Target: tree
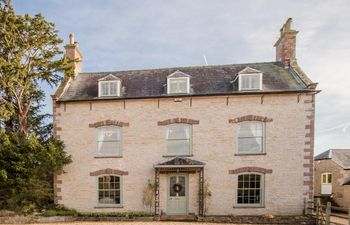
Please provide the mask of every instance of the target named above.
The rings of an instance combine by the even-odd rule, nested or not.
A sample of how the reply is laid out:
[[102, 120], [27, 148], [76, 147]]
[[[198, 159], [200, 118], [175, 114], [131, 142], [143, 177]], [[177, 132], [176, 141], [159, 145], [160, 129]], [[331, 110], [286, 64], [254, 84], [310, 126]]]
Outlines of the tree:
[[53, 86], [58, 84], [63, 73], [68, 76], [73, 75], [73, 62], [64, 56], [58, 46], [63, 42], [58, 37], [54, 24], [46, 21], [44, 17], [39, 14], [34, 16], [26, 15], [16, 15], [9, 0], [0, 0], [0, 208], [25, 212], [29, 212], [37, 208], [41, 208], [53, 203], [53, 173], [63, 170], [63, 166], [71, 162], [71, 158], [65, 153], [63, 143], [52, 136], [52, 126], [46, 122], [49, 115], [41, 113], [45, 94], [40, 85], [45, 82]]
[[43, 99], [44, 94], [40, 87], [41, 82], [45, 82], [51, 85], [57, 85], [61, 78], [60, 74], [64, 73], [68, 76], [73, 75], [72, 61], [62, 55], [63, 52], [58, 48], [62, 41], [58, 36], [58, 32], [55, 28], [54, 24], [46, 21], [42, 15], [38, 14], [33, 17], [27, 14], [23, 16], [15, 14], [9, 0], [1, 0], [0, 5], [0, 104], [7, 109], [12, 108], [12, 118], [2, 118], [6, 128], [16, 132], [27, 134], [33, 129], [32, 123], [29, 119], [32, 107], [40, 107], [40, 103]]

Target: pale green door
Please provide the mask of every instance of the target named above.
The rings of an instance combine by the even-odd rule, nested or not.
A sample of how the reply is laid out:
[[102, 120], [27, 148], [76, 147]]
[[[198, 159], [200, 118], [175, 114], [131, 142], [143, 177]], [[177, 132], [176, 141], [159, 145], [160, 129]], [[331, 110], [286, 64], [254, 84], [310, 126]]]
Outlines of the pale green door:
[[187, 181], [188, 183], [187, 175], [181, 175], [175, 174], [177, 175], [169, 175], [168, 180], [168, 190], [167, 213], [170, 215], [186, 215], [187, 213], [187, 192], [188, 194], [187, 188], [188, 186]]

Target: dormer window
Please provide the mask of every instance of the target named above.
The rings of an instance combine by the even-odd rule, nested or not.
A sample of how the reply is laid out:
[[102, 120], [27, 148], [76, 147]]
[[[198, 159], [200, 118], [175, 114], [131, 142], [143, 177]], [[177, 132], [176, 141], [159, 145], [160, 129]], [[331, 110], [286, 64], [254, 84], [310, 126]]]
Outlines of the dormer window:
[[184, 73], [180, 71], [177, 71], [168, 76], [167, 81], [167, 93], [170, 94], [189, 94], [190, 92], [190, 75]]
[[105, 97], [120, 96], [121, 84], [121, 80], [117, 77], [115, 77], [115, 76], [111, 74], [103, 78], [99, 79], [98, 83], [99, 89], [99, 97]]
[[250, 67], [246, 67], [246, 68], [238, 73], [239, 79], [239, 90], [242, 91], [258, 90], [262, 90], [262, 72], [251, 68]]

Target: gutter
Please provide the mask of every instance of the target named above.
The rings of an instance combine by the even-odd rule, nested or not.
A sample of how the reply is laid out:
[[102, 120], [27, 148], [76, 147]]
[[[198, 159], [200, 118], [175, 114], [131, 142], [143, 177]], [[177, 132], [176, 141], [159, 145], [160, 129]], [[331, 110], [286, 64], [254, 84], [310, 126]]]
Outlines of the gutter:
[[96, 101], [101, 101], [118, 100], [139, 99], [151, 99], [170, 98], [174, 98], [191, 97], [195, 97], [216, 96], [232, 96], [239, 95], [237, 96], [244, 95], [255, 95], [276, 94], [283, 94], [304, 93], [314, 93], [316, 94], [322, 91], [320, 90], [315, 90], [306, 89], [302, 90], [282, 90], [278, 91], [250, 92], [245, 92], [239, 91], [241, 92], [221, 93], [200, 94], [196, 94], [174, 95], [170, 95], [150, 96], [128, 97], [118, 97], [104, 98], [100, 98], [96, 97], [91, 99], [80, 99], [62, 100], [58, 99], [57, 102], [77, 102]]

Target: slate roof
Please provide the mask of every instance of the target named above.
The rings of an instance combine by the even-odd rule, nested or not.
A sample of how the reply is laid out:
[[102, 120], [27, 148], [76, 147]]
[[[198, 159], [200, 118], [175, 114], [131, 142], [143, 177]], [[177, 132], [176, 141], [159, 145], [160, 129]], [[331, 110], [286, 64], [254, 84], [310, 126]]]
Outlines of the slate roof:
[[331, 159], [340, 166], [344, 169], [350, 169], [350, 149], [330, 149], [314, 157], [314, 160], [320, 160]]
[[176, 157], [174, 158], [173, 158], [164, 162], [158, 164], [158, 166], [204, 166], [205, 164], [205, 163], [195, 160], [189, 158], [181, 157]]
[[[178, 71], [190, 75], [191, 93], [186, 95], [198, 96], [203, 95], [219, 95], [242, 94], [242, 91], [238, 91], [238, 73], [247, 67], [263, 72], [263, 90], [254, 92], [264, 93], [275, 92], [286, 92], [290, 91], [295, 92], [310, 91], [292, 68], [284, 68], [283, 64], [279, 62], [266, 62], [264, 63], [238, 64], [210, 66], [187, 67], [167, 68], [159, 69], [137, 70], [109, 72], [80, 73], [73, 79], [68, 87], [59, 98], [58, 101], [70, 101], [91, 100], [117, 98], [141, 98], [164, 97], [168, 96], [166, 93], [166, 87], [167, 77], [174, 72]], [[123, 87], [123, 92], [121, 97], [98, 97], [98, 80], [105, 77], [110, 74], [119, 78]]]

